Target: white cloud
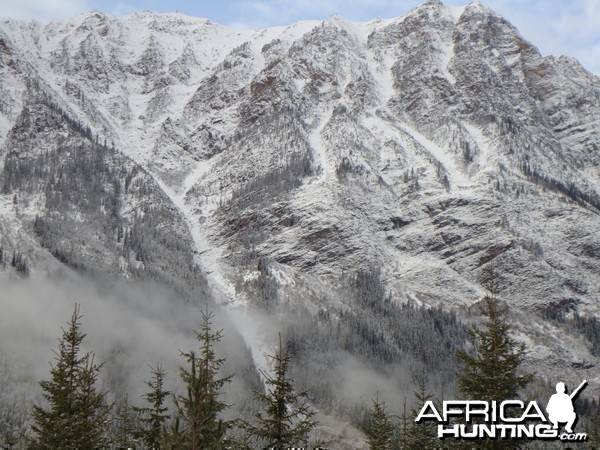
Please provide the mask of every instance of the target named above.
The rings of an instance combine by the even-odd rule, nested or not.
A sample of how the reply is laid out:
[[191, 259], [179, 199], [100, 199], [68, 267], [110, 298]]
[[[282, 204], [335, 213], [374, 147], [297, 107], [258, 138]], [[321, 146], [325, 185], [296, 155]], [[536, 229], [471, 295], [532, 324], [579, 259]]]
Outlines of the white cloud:
[[92, 10], [89, 0], [19, 0], [17, 1], [4, 1], [0, 12], [0, 16], [15, 19], [32, 19], [44, 22], [65, 18], [86, 12]]
[[[139, 381], [149, 378], [148, 364], [162, 363], [169, 374], [169, 384], [176, 381], [181, 358], [178, 349], [185, 351], [198, 347], [192, 331], [198, 328], [201, 321], [200, 305], [178, 300], [175, 295], [157, 286], [132, 286], [118, 281], [107, 286], [84, 280], [65, 279], [53, 281], [49, 279], [11, 280], [0, 273], [0, 303], [3, 309], [0, 318], [0, 409], [8, 381], [13, 380], [11, 388], [17, 388], [24, 399], [33, 402], [38, 394], [37, 381], [48, 377], [49, 363], [55, 363], [52, 349], [56, 348], [61, 329], [69, 319], [76, 302], [81, 305], [81, 329], [87, 335], [83, 343], [82, 352], [94, 351], [98, 362], [104, 362], [102, 373], [103, 382], [111, 381], [120, 383], [118, 387], [132, 394], [130, 398], [139, 398], [145, 385]], [[230, 355], [239, 358], [239, 351]]]

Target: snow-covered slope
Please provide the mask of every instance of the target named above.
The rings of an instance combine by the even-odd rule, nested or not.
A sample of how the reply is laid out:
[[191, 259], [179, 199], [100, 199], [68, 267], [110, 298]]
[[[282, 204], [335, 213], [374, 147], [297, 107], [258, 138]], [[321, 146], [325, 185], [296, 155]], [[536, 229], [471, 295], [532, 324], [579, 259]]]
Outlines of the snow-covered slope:
[[[185, 242], [193, 243], [196, 261], [222, 302], [238, 305], [253, 304], [248, 286], [260, 257], [279, 269], [278, 286], [281, 292], [301, 279], [332, 286], [344, 275], [362, 268], [379, 267], [388, 290], [395, 298], [454, 308], [471, 305], [482, 296], [481, 273], [491, 263], [502, 276], [502, 297], [516, 308], [531, 312], [553, 306], [598, 316], [600, 306], [600, 79], [584, 70], [578, 62], [566, 57], [544, 57], [507, 21], [477, 1], [459, 9], [431, 0], [396, 20], [353, 23], [339, 17], [269, 29], [237, 32], [202, 19], [144, 12], [121, 18], [92, 13], [44, 26], [32, 22], [4, 21], [0, 23], [0, 138], [2, 166], [39, 155], [71, 132], [35, 122], [27, 135], [19, 132], [27, 105], [42, 97], [144, 171], [170, 200], [173, 210], [189, 228]], [[43, 195], [38, 195], [38, 210], [20, 217], [25, 226], [45, 210]], [[9, 201], [19, 188], [6, 187], [1, 211], [10, 211]], [[316, 294], [297, 291], [293, 300], [317, 303]], [[583, 344], [574, 358], [596, 361]], [[17, 221], [12, 213], [1, 214], [3, 225]], [[40, 264], [34, 252], [30, 254], [31, 265]]]

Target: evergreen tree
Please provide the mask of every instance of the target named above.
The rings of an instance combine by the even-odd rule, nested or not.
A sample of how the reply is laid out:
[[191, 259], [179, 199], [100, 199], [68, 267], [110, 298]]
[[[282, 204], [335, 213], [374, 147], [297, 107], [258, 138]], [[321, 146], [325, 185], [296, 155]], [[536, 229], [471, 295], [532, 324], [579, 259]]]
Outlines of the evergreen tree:
[[0, 411], [0, 449], [7, 450], [12, 450], [21, 449], [25, 434], [27, 422], [25, 415], [17, 403], [13, 403], [11, 406], [5, 405], [2, 411]]
[[403, 448], [414, 450], [419, 450], [431, 448], [435, 448], [441, 444], [437, 436], [437, 423], [426, 421], [417, 424], [415, 420], [425, 403], [433, 398], [432, 394], [427, 392], [425, 376], [423, 374], [417, 378], [418, 387], [418, 391], [415, 392], [416, 402], [411, 411], [411, 420], [406, 432]]
[[180, 450], [188, 449], [190, 447], [186, 447], [186, 435], [181, 426], [181, 421], [179, 415], [176, 415], [172, 421], [163, 428], [160, 439], [160, 444], [157, 448], [161, 449]]
[[227, 429], [231, 426], [230, 422], [222, 420], [218, 415], [229, 406], [219, 399], [222, 387], [231, 381], [232, 376], [228, 376], [219, 378], [219, 371], [225, 359], [217, 358], [214, 346], [222, 339], [222, 330], [213, 333], [211, 327], [214, 314], [207, 311], [202, 313], [203, 322], [201, 332], [196, 334], [197, 339], [200, 343], [200, 355], [196, 356], [195, 352], [182, 353], [186, 360], [189, 368], [180, 367], [180, 375], [187, 388], [187, 396], [179, 396], [180, 412], [189, 440], [188, 445], [191, 450], [222, 448], [226, 440], [225, 436]]
[[398, 449], [404, 450], [408, 448], [407, 441], [408, 431], [411, 424], [411, 413], [407, 412], [406, 396], [404, 399], [402, 414], [399, 417], [400, 421], [400, 425], [397, 431], [398, 439]]
[[161, 435], [166, 422], [170, 417], [165, 401], [167, 397], [170, 393], [164, 389], [164, 381], [166, 373], [161, 365], [157, 363], [156, 367], [150, 367], [152, 373], [152, 377], [150, 381], [145, 381], [150, 390], [142, 397], [147, 401], [150, 406], [143, 408], [134, 408], [134, 410], [140, 414], [140, 421], [143, 425], [141, 430], [138, 431], [138, 436], [143, 442], [147, 449], [160, 449]]
[[378, 396], [376, 400], [372, 400], [372, 407], [370, 413], [369, 422], [365, 430], [368, 437], [367, 441], [370, 449], [373, 450], [393, 450], [393, 445], [394, 429], [390, 419], [385, 410], [385, 403], [379, 401]]
[[[588, 435], [588, 445], [592, 448], [600, 448], [600, 408], [596, 408], [596, 410], [592, 412], [586, 428], [586, 431]], [[600, 404], [600, 398], [599, 401], [596, 405]]]
[[[518, 392], [526, 386], [532, 378], [532, 374], [519, 374], [519, 368], [525, 357], [525, 345], [517, 342], [510, 336], [510, 328], [507, 322], [508, 307], [498, 300], [499, 284], [498, 276], [491, 267], [485, 272], [486, 278], [485, 285], [489, 292], [483, 299], [483, 315], [487, 318], [483, 328], [472, 328], [472, 335], [476, 343], [476, 353], [473, 355], [463, 351], [459, 352], [459, 357], [463, 363], [459, 373], [459, 389], [468, 399], [488, 401], [501, 401], [518, 398]], [[481, 449], [506, 449], [519, 448], [521, 444], [516, 441], [487, 440], [477, 443]]]
[[487, 279], [485, 283], [488, 293], [483, 300], [483, 314], [487, 319], [482, 329], [476, 328], [472, 329], [472, 335], [476, 343], [476, 354], [472, 355], [463, 351], [459, 352], [459, 357], [463, 362], [459, 377], [459, 388], [469, 399], [489, 401], [499, 401], [518, 398], [518, 391], [526, 386], [532, 378], [531, 374], [519, 375], [519, 367], [525, 358], [525, 351], [524, 344], [516, 342], [510, 335], [507, 319], [508, 307], [500, 303], [498, 298], [499, 290], [499, 282], [498, 277], [491, 266], [486, 272]]
[[126, 449], [135, 447], [136, 439], [138, 432], [136, 424], [136, 419], [135, 408], [132, 408], [129, 404], [128, 398], [127, 395], [119, 407], [117, 411], [117, 415], [114, 422], [116, 428], [114, 442], [117, 449]]
[[273, 447], [278, 448], [304, 445], [308, 440], [310, 432], [317, 426], [317, 422], [313, 419], [315, 413], [304, 400], [308, 395], [307, 391], [296, 393], [293, 387], [293, 380], [289, 378], [287, 371], [292, 357], [282, 351], [281, 338], [279, 352], [274, 356], [269, 355], [275, 362], [274, 376], [271, 376], [262, 372], [267, 384], [267, 392], [257, 392], [256, 397], [264, 406], [264, 411], [256, 414], [258, 425], [254, 426], [246, 423], [242, 425], [253, 438], [257, 439], [267, 447]]
[[63, 329], [63, 334], [59, 342], [59, 348], [56, 354], [56, 364], [52, 367], [50, 380], [40, 382], [44, 397], [49, 405], [47, 409], [37, 405], [33, 406], [32, 417], [33, 421], [32, 428], [35, 436], [31, 444], [31, 449], [42, 450], [85, 450], [105, 447], [108, 443], [106, 433], [109, 423], [109, 408], [105, 402], [105, 393], [96, 391], [95, 385], [101, 365], [95, 364], [93, 354], [80, 355], [81, 344], [86, 335], [80, 331], [80, 322], [79, 307], [76, 305], [67, 329]]

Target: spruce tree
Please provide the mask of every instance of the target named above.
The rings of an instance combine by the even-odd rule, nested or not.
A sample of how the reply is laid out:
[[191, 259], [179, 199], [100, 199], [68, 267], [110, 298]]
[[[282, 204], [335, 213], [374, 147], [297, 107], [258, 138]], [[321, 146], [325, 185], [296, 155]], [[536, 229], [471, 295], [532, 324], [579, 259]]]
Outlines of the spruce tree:
[[114, 443], [117, 449], [123, 449], [134, 448], [136, 444], [138, 431], [137, 428], [137, 417], [135, 409], [129, 405], [128, 397], [126, 396], [117, 410], [117, 414], [114, 421], [115, 428], [114, 437]]
[[473, 328], [471, 332], [476, 344], [476, 354], [472, 355], [464, 351], [458, 352], [463, 364], [459, 374], [459, 388], [470, 400], [499, 401], [518, 398], [518, 391], [526, 386], [532, 378], [530, 374], [519, 375], [519, 367], [525, 359], [525, 349], [524, 344], [516, 342], [510, 335], [510, 328], [507, 322], [508, 307], [500, 302], [498, 298], [499, 290], [499, 278], [491, 267], [485, 271], [487, 278], [485, 282], [488, 293], [483, 300], [483, 314], [487, 319], [484, 324], [484, 328]]
[[166, 373], [161, 365], [158, 362], [155, 368], [150, 366], [152, 377], [146, 384], [150, 390], [142, 397], [151, 406], [142, 408], [134, 408], [134, 410], [140, 414], [140, 421], [143, 427], [138, 431], [137, 435], [148, 449], [156, 449], [160, 448], [161, 436], [166, 422], [170, 417], [165, 402], [170, 393], [164, 389], [164, 381]]
[[187, 431], [189, 449], [193, 450], [222, 448], [226, 442], [226, 431], [231, 426], [230, 422], [222, 420], [219, 416], [228, 405], [219, 399], [223, 386], [231, 381], [232, 376], [219, 377], [219, 371], [225, 359], [217, 357], [214, 346], [222, 339], [222, 330], [213, 333], [211, 327], [214, 314], [207, 311], [202, 313], [203, 324], [200, 332], [195, 334], [200, 344], [200, 353], [198, 357], [194, 351], [182, 353], [188, 364], [188, 368], [180, 367], [180, 375], [187, 388], [187, 396], [179, 396], [180, 413]]
[[[507, 322], [508, 307], [499, 301], [499, 279], [491, 266], [485, 273], [486, 277], [485, 286], [488, 290], [488, 294], [484, 297], [482, 313], [486, 318], [483, 328], [473, 328], [471, 332], [476, 344], [476, 354], [470, 354], [463, 351], [458, 354], [463, 363], [459, 373], [459, 388], [468, 400], [501, 401], [519, 398], [519, 390], [523, 389], [531, 380], [532, 374], [520, 374], [520, 367], [525, 357], [525, 345], [516, 341], [510, 336], [510, 328]], [[488, 440], [477, 442], [480, 449], [509, 449], [518, 448], [522, 445], [516, 441]]]
[[377, 396], [376, 400], [372, 400], [372, 407], [370, 413], [369, 422], [365, 430], [368, 437], [367, 442], [371, 450], [391, 450], [393, 447], [394, 429], [389, 416], [388, 415], [385, 410], [385, 403], [379, 401], [378, 396]]
[[80, 354], [81, 344], [86, 335], [80, 331], [80, 320], [79, 307], [75, 306], [68, 328], [63, 330], [63, 334], [59, 341], [59, 347], [56, 353], [56, 364], [51, 368], [51, 379], [39, 382], [48, 405], [47, 409], [35, 404], [32, 413], [34, 438], [31, 444], [31, 449], [42, 450], [70, 450], [74, 449], [85, 450], [105, 447], [108, 443], [106, 434], [109, 423], [109, 408], [105, 401], [105, 393], [97, 391], [95, 386], [101, 366], [94, 363], [93, 353]]
[[264, 405], [264, 411], [256, 413], [257, 427], [244, 422], [243, 426], [251, 436], [260, 441], [264, 446], [279, 448], [284, 447], [301, 446], [307, 443], [311, 431], [317, 426], [317, 422], [313, 419], [315, 413], [304, 400], [308, 395], [307, 391], [296, 393], [293, 386], [293, 381], [287, 373], [291, 359], [289, 354], [283, 352], [280, 338], [279, 352], [275, 356], [269, 355], [275, 361], [274, 376], [261, 372], [265, 378], [268, 392], [255, 392], [256, 399]]
[[420, 374], [417, 379], [418, 389], [415, 393], [416, 402], [411, 411], [411, 420], [405, 435], [404, 448], [412, 450], [418, 450], [438, 447], [440, 442], [437, 436], [437, 423], [426, 421], [417, 424], [415, 420], [425, 403], [433, 398], [431, 393], [427, 391], [425, 374]]
[[185, 431], [181, 425], [181, 419], [178, 413], [163, 429], [160, 440], [160, 445], [156, 448], [160, 449], [179, 450], [188, 449], [187, 442], [187, 437]]

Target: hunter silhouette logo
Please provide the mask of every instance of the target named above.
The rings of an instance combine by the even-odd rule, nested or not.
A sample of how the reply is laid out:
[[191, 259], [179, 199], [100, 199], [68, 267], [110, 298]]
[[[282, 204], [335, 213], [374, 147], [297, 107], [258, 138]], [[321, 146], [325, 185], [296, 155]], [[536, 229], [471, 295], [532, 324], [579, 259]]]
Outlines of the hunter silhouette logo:
[[[547, 417], [536, 401], [524, 402], [520, 400], [490, 401], [472, 400], [454, 400], [444, 401], [437, 407], [431, 399], [425, 403], [415, 420], [416, 424], [425, 421], [436, 421], [438, 425], [438, 438], [443, 439], [449, 438], [474, 440], [481, 439], [534, 439], [572, 441], [585, 441], [588, 436], [584, 433], [574, 433], [573, 428], [578, 417], [573, 406], [573, 401], [586, 385], [585, 379], [570, 395], [566, 393], [565, 382], [556, 383], [556, 393], [551, 396], [546, 407]], [[560, 423], [565, 424], [563, 433], [559, 433]]]
[[559, 422], [567, 423], [565, 430], [569, 433], [573, 433], [572, 429], [577, 417], [572, 401], [586, 385], [587, 381], [585, 379], [571, 395], [565, 394], [566, 388], [563, 382], [556, 383], [556, 394], [552, 395], [546, 408], [549, 418], [553, 425], [553, 429], [559, 429]]

